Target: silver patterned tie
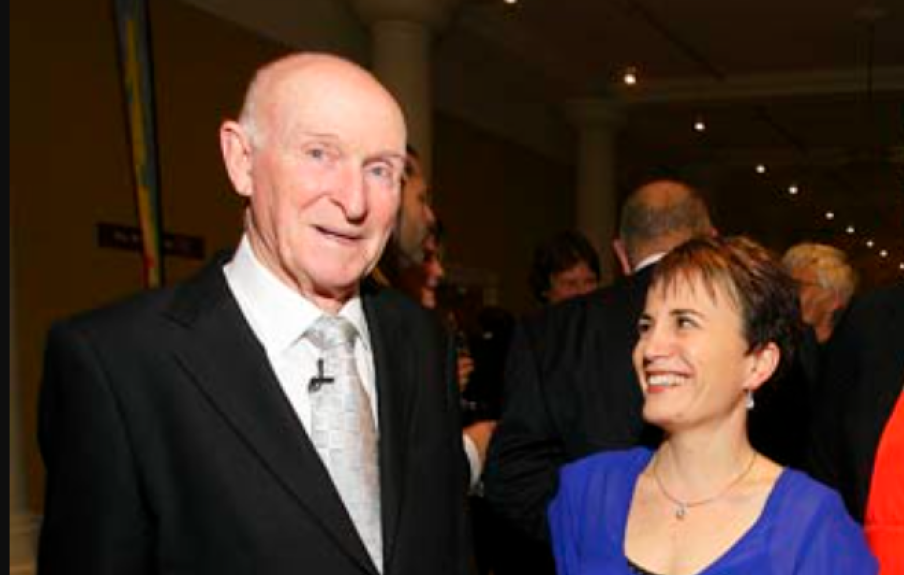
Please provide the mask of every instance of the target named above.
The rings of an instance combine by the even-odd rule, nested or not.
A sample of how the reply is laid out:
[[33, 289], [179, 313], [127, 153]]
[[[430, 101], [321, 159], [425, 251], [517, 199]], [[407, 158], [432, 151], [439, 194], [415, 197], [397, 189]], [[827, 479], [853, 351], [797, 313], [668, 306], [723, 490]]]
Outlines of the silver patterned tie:
[[323, 315], [306, 333], [310, 341], [322, 351], [325, 364], [323, 372], [333, 378], [333, 382], [311, 389], [312, 422], [311, 439], [326, 466], [348, 512], [372, 559], [379, 571], [383, 570], [382, 539], [377, 434], [370, 402], [356, 368], [353, 347], [357, 329], [343, 317]]

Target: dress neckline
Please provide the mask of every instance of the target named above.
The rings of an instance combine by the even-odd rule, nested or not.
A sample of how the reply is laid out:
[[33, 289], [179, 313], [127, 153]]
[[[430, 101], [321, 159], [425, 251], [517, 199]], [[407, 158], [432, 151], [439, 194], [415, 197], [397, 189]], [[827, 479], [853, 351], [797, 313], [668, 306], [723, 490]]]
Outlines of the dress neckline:
[[[759, 515], [751, 526], [743, 533], [720, 555], [695, 575], [705, 575], [725, 561], [740, 544], [759, 533], [764, 527], [766, 517], [770, 516], [776, 507], [780, 504], [780, 500], [784, 493], [786, 485], [792, 475], [788, 467], [783, 466], [770, 490], [765, 503]], [[652, 450], [643, 448], [643, 457], [639, 458], [637, 467], [634, 471], [634, 477], [630, 487], [629, 495], [626, 499], [627, 503], [624, 507], [620, 519], [621, 547], [623, 555], [629, 568], [635, 569], [635, 573], [654, 575], [658, 574], [647, 571], [641, 566], [629, 559], [624, 549], [627, 537], [627, 520], [635, 494], [638, 480], [644, 469], [648, 466], [654, 454]]]

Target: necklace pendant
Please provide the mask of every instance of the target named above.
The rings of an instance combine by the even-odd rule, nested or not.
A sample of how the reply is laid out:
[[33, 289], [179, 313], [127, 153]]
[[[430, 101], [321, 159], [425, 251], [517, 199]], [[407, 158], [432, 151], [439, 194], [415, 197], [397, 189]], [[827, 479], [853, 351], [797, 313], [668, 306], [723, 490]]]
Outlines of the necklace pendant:
[[675, 515], [676, 519], [680, 520], [684, 520], [687, 513], [687, 507], [683, 504], [679, 504], [675, 511]]

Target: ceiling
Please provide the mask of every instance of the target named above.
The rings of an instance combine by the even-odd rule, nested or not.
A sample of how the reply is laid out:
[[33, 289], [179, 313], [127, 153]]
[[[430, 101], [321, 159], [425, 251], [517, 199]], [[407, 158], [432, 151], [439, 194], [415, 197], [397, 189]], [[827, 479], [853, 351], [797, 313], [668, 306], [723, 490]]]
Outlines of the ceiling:
[[[616, 151], [620, 185], [652, 170], [676, 172], [701, 183], [710, 194], [719, 227], [729, 233], [748, 233], [778, 250], [802, 240], [826, 241], [847, 250], [869, 285], [904, 276], [904, 194], [904, 0], [519, 0], [512, 6], [501, 0], [458, 0], [458, 11], [437, 37], [433, 65], [435, 106], [476, 122], [495, 123], [498, 131], [572, 161], [575, 130], [565, 122], [564, 104], [574, 98], [599, 97], [617, 102], [624, 112]], [[330, 23], [354, 21], [360, 36], [345, 52], [357, 57], [367, 50], [367, 35], [348, 0], [185, 0], [290, 44], [306, 37], [330, 47]], [[636, 66], [640, 82], [630, 88], [620, 81], [627, 66]], [[691, 126], [698, 117], [706, 121], [707, 131], [698, 134]], [[503, 125], [502, 116], [518, 113], [522, 118]], [[294, 28], [306, 20], [318, 22], [303, 31]], [[764, 175], [754, 171], [759, 162], [767, 166]], [[800, 190], [794, 197], [786, 191], [792, 184]]]
[[[478, 36], [513, 60], [534, 70], [538, 93], [563, 102], [578, 96], [598, 96], [623, 103], [625, 120], [620, 131], [619, 160], [625, 176], [659, 167], [691, 175], [711, 189], [719, 224], [731, 233], [749, 233], [779, 249], [801, 240], [827, 241], [847, 250], [869, 283], [882, 283], [904, 275], [904, 185], [904, 2], [898, 0], [767, 0], [728, 2], [721, 0], [520, 0], [513, 6], [498, 0], [465, 0], [455, 28]], [[627, 67], [636, 67], [639, 83], [629, 88], [620, 78]], [[693, 124], [699, 117], [707, 124], [706, 132], [694, 132]], [[760, 162], [767, 167], [762, 175], [754, 169]], [[792, 184], [799, 188], [796, 196], [787, 192]]]

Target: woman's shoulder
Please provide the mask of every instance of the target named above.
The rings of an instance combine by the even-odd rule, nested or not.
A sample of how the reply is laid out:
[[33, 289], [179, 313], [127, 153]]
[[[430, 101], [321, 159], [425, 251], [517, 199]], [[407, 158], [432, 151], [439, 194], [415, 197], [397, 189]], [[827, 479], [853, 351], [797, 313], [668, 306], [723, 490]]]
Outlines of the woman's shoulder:
[[867, 546], [862, 527], [854, 521], [846, 509], [840, 496], [836, 491], [803, 473], [792, 469], [785, 469], [778, 485], [782, 492], [781, 502], [774, 518], [775, 533], [781, 536], [776, 538], [775, 554], [779, 556], [786, 555], [785, 561], [796, 563], [800, 567], [796, 572], [804, 574], [843, 574], [854, 573], [866, 575], [877, 573], [877, 565]]
[[592, 480], [602, 480], [613, 476], [634, 478], [644, 469], [652, 456], [652, 452], [643, 446], [624, 450], [612, 450], [595, 453], [567, 464], [562, 468], [562, 480], [568, 482], [584, 482]]
[[772, 519], [783, 526], [783, 530], [789, 529], [805, 539], [813, 536], [814, 532], [823, 531], [827, 529], [836, 535], [851, 531], [862, 531], [849, 514], [840, 495], [832, 488], [810, 477], [806, 473], [786, 467], [776, 485], [770, 512]]
[[778, 485], [784, 495], [783, 499], [794, 503], [795, 512], [800, 513], [804, 507], [808, 507], [813, 511], [831, 509], [843, 509], [843, 503], [839, 494], [833, 489], [803, 472], [792, 468], [785, 468], [782, 473]]

